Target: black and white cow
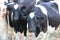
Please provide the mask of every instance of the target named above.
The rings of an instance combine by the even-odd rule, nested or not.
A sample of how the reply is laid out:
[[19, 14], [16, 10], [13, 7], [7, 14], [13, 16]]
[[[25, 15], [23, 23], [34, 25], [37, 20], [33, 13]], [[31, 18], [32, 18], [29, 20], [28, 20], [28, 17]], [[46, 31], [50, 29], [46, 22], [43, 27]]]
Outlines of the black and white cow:
[[[24, 32], [24, 36], [26, 36], [24, 38], [26, 38], [27, 34], [26, 35], [27, 31], [27, 15], [25, 11], [23, 9], [26, 7], [20, 8], [18, 4], [12, 3], [8, 3], [7, 6], [7, 8], [9, 12], [9, 23], [11, 27], [13, 27], [16, 34], [16, 38], [17, 36], [16, 40], [20, 40], [17, 34], [17, 32], [21, 32], [20, 33]], [[25, 40], [26, 40], [27, 39], [25, 39]]]
[[[24, 32], [24, 36], [26, 36], [23, 38], [26, 38], [27, 34], [27, 16], [32, 9], [34, 5], [34, 1], [32, 4], [31, 2], [30, 0], [29, 3], [31, 3], [31, 4], [27, 5], [28, 2], [25, 1], [23, 3], [25, 2], [25, 4], [22, 4], [22, 2], [20, 6], [20, 3], [17, 3], [14, 1], [15, 2], [10, 2], [6, 4], [7, 6], [7, 8], [9, 12], [9, 25], [14, 28], [15, 33], [20, 32], [20, 33]], [[17, 38], [15, 39], [19, 40], [18, 35], [16, 35]], [[28, 8], [29, 8], [29, 12], [28, 9]], [[30, 7], [26, 7], [28, 6]], [[24, 6], [21, 6], [22, 5]]]
[[[34, 5], [36, 1], [34, 0], [8, 0], [8, 2], [12, 2], [19, 4], [20, 9], [21, 7], [24, 8], [24, 7], [26, 8], [22, 10], [26, 10], [28, 14], [30, 11], [31, 11], [34, 6]], [[11, 13], [9, 13], [10, 19], [9, 17], [10, 25], [11, 26], [13, 27], [13, 23], [11, 21]], [[13, 6], [14, 4], [12, 3], [11, 4], [13, 4], [13, 5], [12, 5], [11, 5], [9, 9], [13, 8]]]
[[[47, 28], [56, 27], [54, 29], [56, 30], [57, 29], [60, 22], [60, 17], [59, 19], [60, 15], [59, 17], [59, 12], [56, 8], [56, 7], [49, 5], [51, 4], [45, 3], [41, 3], [36, 5], [35, 6], [33, 10], [29, 15], [28, 23], [28, 27], [30, 32], [35, 32], [35, 36], [37, 37], [40, 32], [43, 31], [45, 36], [43, 36], [44, 38], [42, 40], [46, 40], [44, 39], [46, 35], [47, 30], [49, 30], [51, 33], [50, 29]], [[52, 32], [54, 31], [53, 29]], [[55, 4], [54, 3], [54, 5], [55, 5]], [[58, 8], [58, 7], [57, 6], [57, 8]]]

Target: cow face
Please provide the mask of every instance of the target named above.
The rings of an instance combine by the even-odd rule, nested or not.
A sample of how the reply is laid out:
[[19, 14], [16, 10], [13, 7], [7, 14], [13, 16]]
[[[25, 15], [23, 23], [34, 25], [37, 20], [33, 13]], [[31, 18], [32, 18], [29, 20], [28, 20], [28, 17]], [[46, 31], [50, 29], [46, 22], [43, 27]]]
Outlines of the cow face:
[[36, 28], [34, 20], [35, 14], [36, 13], [33, 12], [29, 13], [28, 22], [28, 26], [29, 32], [35, 32]]
[[19, 5], [14, 3], [8, 3], [7, 6], [8, 11], [9, 9], [9, 14], [13, 14], [11, 13], [15, 14], [19, 14], [18, 9], [19, 11], [18, 7], [19, 9]]
[[[8, 8], [7, 9], [9, 10], [9, 14], [11, 17], [11, 18], [14, 17], [15, 21], [17, 19], [26, 20], [27, 16], [26, 6], [22, 6], [21, 8], [18, 4], [13, 3], [9, 3], [7, 6]], [[13, 16], [11, 16], [11, 15], [12, 15]]]
[[40, 5], [36, 5], [36, 6], [33, 10], [29, 15], [28, 24], [29, 31], [33, 31], [34, 32], [35, 30], [36, 36], [42, 31], [45, 32], [47, 31], [47, 13], [46, 9], [42, 6]]
[[9, 12], [9, 24], [12, 28], [13, 27], [13, 23], [15, 22], [12, 21], [16, 21], [19, 20], [20, 13], [19, 12], [19, 5], [12, 2], [11, 4], [11, 2], [6, 4], [7, 6], [7, 8]]

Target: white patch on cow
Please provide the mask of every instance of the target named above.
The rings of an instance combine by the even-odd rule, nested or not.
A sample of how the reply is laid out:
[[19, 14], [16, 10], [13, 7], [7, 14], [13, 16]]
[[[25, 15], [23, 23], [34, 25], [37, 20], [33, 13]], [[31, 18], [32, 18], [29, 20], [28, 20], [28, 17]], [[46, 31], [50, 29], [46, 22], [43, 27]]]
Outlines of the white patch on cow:
[[31, 12], [29, 15], [31, 19], [33, 19], [35, 15], [34, 12]]
[[27, 24], [27, 29], [28, 27], [28, 22]]
[[14, 34], [16, 35], [16, 40], [20, 40], [18, 33]]
[[12, 11], [11, 17], [11, 21], [13, 21], [13, 13]]
[[55, 27], [49, 26], [48, 27], [48, 32], [53, 33], [55, 32]]
[[24, 40], [27, 40], [27, 38], [28, 37], [24, 36]]
[[18, 4], [14, 5], [14, 8], [17, 9], [18, 8]]
[[45, 7], [41, 5], [34, 5], [39, 8], [40, 8], [42, 12], [46, 15], [47, 15], [47, 11]]
[[15, 3], [13, 2], [12, 2], [6, 5], [11, 5]]

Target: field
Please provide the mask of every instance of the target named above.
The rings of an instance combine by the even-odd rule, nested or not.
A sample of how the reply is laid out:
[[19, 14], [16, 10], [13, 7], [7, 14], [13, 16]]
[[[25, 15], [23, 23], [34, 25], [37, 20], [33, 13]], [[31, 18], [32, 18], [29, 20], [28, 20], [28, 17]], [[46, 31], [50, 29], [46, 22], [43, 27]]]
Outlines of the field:
[[[47, 40], [60, 40], [60, 25], [58, 29], [57, 29], [55, 33], [51, 34], [51, 37]], [[15, 34], [13, 30], [12, 32], [13, 29], [9, 27], [8, 36], [8, 40], [15, 40]], [[27, 40], [33, 40], [34, 37], [33, 37], [31, 33], [27, 32]], [[22, 34], [18, 33], [19, 34], [19, 38], [22, 40], [23, 40], [23, 32]], [[41, 40], [40, 35], [39, 35], [37, 39], [37, 40]]]

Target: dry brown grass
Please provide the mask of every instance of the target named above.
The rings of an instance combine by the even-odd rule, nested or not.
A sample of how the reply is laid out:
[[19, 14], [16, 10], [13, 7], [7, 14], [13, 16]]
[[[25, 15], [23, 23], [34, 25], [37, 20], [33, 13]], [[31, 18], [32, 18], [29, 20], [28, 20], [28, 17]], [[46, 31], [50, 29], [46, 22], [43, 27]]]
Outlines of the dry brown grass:
[[[9, 27], [8, 36], [9, 40], [13, 40], [15, 40], [15, 36], [14, 31], [12, 34], [12, 28]], [[53, 39], [51, 40], [60, 40], [60, 26], [56, 31], [55, 36], [52, 36]], [[27, 32], [27, 40], [33, 40], [33, 38], [31, 34], [32, 33]], [[18, 33], [20, 37], [21, 40], [23, 40], [23, 33], [22, 35], [19, 33]], [[42, 38], [38, 37], [38, 40], [40, 40]], [[13, 39], [12, 39], [12, 35], [13, 35]]]

